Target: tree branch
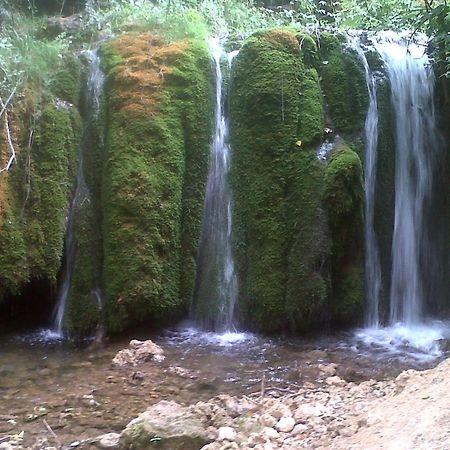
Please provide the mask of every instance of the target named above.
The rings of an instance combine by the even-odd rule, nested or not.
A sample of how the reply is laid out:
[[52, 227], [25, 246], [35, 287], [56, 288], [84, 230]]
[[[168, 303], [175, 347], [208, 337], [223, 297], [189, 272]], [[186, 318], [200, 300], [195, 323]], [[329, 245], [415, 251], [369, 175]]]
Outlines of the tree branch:
[[14, 146], [12, 141], [10, 129], [8, 119], [8, 114], [7, 112], [5, 103], [4, 103], [2, 98], [0, 96], [0, 105], [2, 108], [3, 113], [4, 111], [4, 121], [5, 129], [7, 137], [8, 144], [10, 151], [11, 155], [8, 161], [8, 162], [4, 168], [0, 169], [0, 173], [4, 171], [9, 171], [10, 168], [12, 164], [16, 159], [16, 154]]

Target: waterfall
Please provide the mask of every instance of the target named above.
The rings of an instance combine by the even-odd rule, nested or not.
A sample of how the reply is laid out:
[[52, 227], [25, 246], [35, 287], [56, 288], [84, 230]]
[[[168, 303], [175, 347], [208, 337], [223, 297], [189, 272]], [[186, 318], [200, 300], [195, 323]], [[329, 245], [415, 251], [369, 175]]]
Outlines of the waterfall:
[[390, 324], [401, 322], [411, 326], [423, 320], [424, 310], [424, 281], [427, 276], [433, 276], [422, 263], [430, 250], [427, 226], [425, 219], [427, 202], [430, 198], [434, 167], [435, 169], [439, 135], [436, 125], [436, 116], [433, 101], [434, 81], [426, 51], [426, 40], [420, 45], [396, 34], [387, 32], [376, 35], [374, 39], [375, 46], [386, 67], [391, 85], [392, 104], [395, 115], [395, 140], [396, 144], [395, 171], [395, 201], [394, 228], [392, 248], [392, 277], [390, 297]]
[[[235, 329], [235, 311], [238, 295], [238, 285], [233, 256], [232, 243], [233, 222], [232, 221], [233, 207], [231, 191], [228, 178], [230, 165], [229, 125], [224, 92], [224, 78], [222, 72], [221, 62], [225, 55], [219, 39], [211, 39], [210, 44], [215, 70], [215, 98], [216, 102], [215, 117], [215, 127], [210, 159], [210, 165], [207, 183], [202, 232], [200, 243], [198, 262], [198, 269], [194, 302], [194, 314], [196, 321], [202, 328], [217, 331], [231, 331]], [[228, 69], [230, 72], [233, 60], [237, 52], [227, 54]]]
[[374, 75], [370, 68], [359, 37], [358, 35], [350, 35], [349, 42], [358, 55], [365, 69], [365, 75], [369, 98], [369, 104], [365, 124], [365, 147], [364, 170], [365, 205], [365, 272], [366, 316], [365, 321], [367, 326], [374, 327], [379, 327], [379, 306], [381, 287], [381, 271], [378, 245], [374, 225], [377, 161], [378, 129], [378, 112], [376, 82]]
[[[76, 212], [79, 206], [86, 200], [90, 200], [90, 192], [85, 182], [83, 162], [83, 148], [80, 148], [80, 153], [75, 192], [69, 210], [66, 232], [65, 243], [65, 249], [62, 280], [58, 289], [56, 305], [53, 315], [54, 319], [53, 329], [59, 336], [63, 336], [63, 322], [71, 288], [72, 278], [76, 257], [76, 245], [73, 226]], [[100, 106], [100, 98], [102, 94], [104, 82], [104, 75], [100, 66], [100, 58], [97, 47], [95, 50], [90, 50], [86, 52], [89, 62], [89, 70], [87, 82], [87, 93], [88, 105], [91, 110], [92, 117], [95, 118], [98, 114]], [[96, 293], [96, 298], [101, 298]], [[97, 288], [93, 290], [97, 292]]]

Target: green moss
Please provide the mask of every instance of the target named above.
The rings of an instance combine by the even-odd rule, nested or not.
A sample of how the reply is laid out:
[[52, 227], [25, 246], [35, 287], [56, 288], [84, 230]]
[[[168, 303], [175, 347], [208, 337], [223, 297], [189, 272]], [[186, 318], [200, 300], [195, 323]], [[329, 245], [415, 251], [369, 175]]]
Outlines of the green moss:
[[246, 41], [235, 64], [231, 102], [231, 124], [233, 156], [231, 173], [235, 204], [236, 259], [240, 283], [240, 304], [247, 321], [257, 328], [268, 330], [282, 329], [285, 321], [284, 312], [284, 285], [286, 280], [284, 255], [287, 242], [284, 196], [286, 185], [286, 175], [284, 160], [296, 139], [300, 102], [299, 96], [301, 64], [298, 45], [294, 35], [277, 31], [256, 34]]
[[359, 132], [363, 129], [368, 103], [368, 96], [365, 78], [364, 69], [355, 52], [348, 49], [344, 49], [338, 37], [330, 33], [326, 32], [320, 34], [320, 54], [319, 73], [321, 77], [321, 84], [332, 122], [337, 132], [351, 135]]
[[291, 331], [301, 331], [325, 322], [330, 282], [329, 276], [330, 238], [326, 214], [322, 206], [324, 167], [322, 163], [317, 159], [315, 151], [298, 150], [290, 159], [289, 164], [287, 197], [286, 195], [287, 222], [289, 233], [286, 270], [288, 276], [286, 282], [286, 296], [285, 307], [286, 319], [289, 324]]
[[73, 55], [66, 55], [58, 68], [51, 81], [50, 88], [53, 94], [57, 97], [74, 105], [77, 105], [80, 97], [81, 75], [81, 64], [78, 58]]
[[76, 112], [71, 109], [59, 109], [52, 104], [43, 109], [40, 125], [36, 133], [31, 162], [31, 186], [29, 198], [27, 205], [26, 221], [28, 248], [28, 260], [32, 277], [44, 277], [55, 280], [60, 266], [63, 249], [67, 213], [74, 179], [74, 161], [78, 152], [80, 133], [79, 127], [73, 127], [76, 122], [79, 126], [79, 118]]
[[[211, 132], [211, 66], [206, 45], [201, 42], [189, 41], [168, 46], [148, 34], [124, 36], [104, 49], [107, 60], [115, 66], [109, 68], [108, 93], [107, 154], [104, 168], [103, 199], [104, 267], [106, 324], [109, 330], [117, 331], [146, 318], [160, 319], [172, 316], [183, 307], [192, 290], [195, 268], [193, 259], [199, 237], [209, 143]], [[121, 65], [121, 57], [135, 57], [134, 64]], [[142, 54], [147, 55], [147, 46], [152, 47], [152, 59], [139, 59]], [[165, 67], [164, 76], [159, 73], [161, 67]]]
[[[306, 328], [312, 324], [312, 316], [322, 307], [326, 297], [327, 283], [319, 268], [327, 254], [326, 224], [320, 209], [322, 169], [312, 149], [304, 149], [294, 144], [300, 139], [306, 147], [321, 136], [323, 128], [323, 109], [317, 77], [314, 69], [305, 67], [296, 37], [292, 33], [279, 30], [256, 33], [246, 41], [235, 63], [231, 101], [231, 125], [233, 156], [231, 173], [235, 202], [236, 257], [240, 284], [240, 300], [242, 312], [247, 322], [255, 328], [267, 331]], [[326, 226], [315, 233], [314, 227], [319, 224]]]
[[26, 258], [26, 246], [23, 233], [22, 225], [19, 219], [14, 212], [14, 208], [10, 206], [5, 213], [0, 231], [0, 302], [3, 295], [8, 292], [13, 294], [17, 294], [24, 283], [28, 281], [29, 273]]
[[[33, 279], [46, 279], [54, 285], [61, 266], [67, 215], [70, 200], [80, 136], [80, 119], [75, 108], [58, 108], [50, 97], [41, 105], [36, 105], [26, 98], [17, 106], [14, 118], [14, 133], [17, 155], [17, 162], [6, 176], [6, 189], [2, 194], [4, 199], [0, 233], [0, 296], [8, 292], [16, 295], [20, 293], [26, 283]], [[29, 133], [28, 127], [32, 127], [34, 139], [31, 148], [28, 147]], [[35, 109], [41, 110], [37, 121], [32, 121]]]
[[323, 135], [324, 123], [325, 122], [322, 93], [319, 82], [319, 78], [316, 70], [312, 68], [303, 71], [300, 87], [300, 111], [298, 125], [298, 136], [302, 143], [306, 146], [317, 143]]
[[185, 152], [185, 168], [182, 201], [181, 254], [181, 265], [180, 296], [184, 309], [188, 308], [193, 297], [195, 277], [197, 269], [196, 262], [199, 238], [201, 231], [208, 165], [214, 113], [212, 90], [211, 67], [210, 57], [202, 44], [193, 42], [191, 46], [192, 57], [189, 62], [190, 67], [184, 67], [184, 73], [189, 74], [190, 92], [190, 98], [183, 102], [181, 106], [184, 110], [182, 114], [183, 120]]
[[299, 32], [296, 36], [299, 43], [300, 50], [302, 59], [306, 66], [312, 68], [317, 68], [320, 62], [319, 52], [315, 40], [311, 36], [305, 33]]
[[362, 213], [363, 195], [362, 164], [357, 154], [347, 147], [343, 147], [334, 154], [325, 172], [325, 192], [324, 201], [328, 213], [332, 239], [332, 296], [331, 307], [333, 320], [342, 323], [350, 323], [355, 320], [360, 312], [364, 296], [363, 265], [362, 257], [363, 251], [363, 220]]
[[[101, 233], [102, 214], [101, 191], [101, 176], [103, 163], [105, 122], [104, 97], [100, 96], [98, 110], [94, 109], [90, 92], [86, 92], [80, 101], [83, 118], [83, 141], [80, 150], [82, 154], [84, 183], [79, 192], [79, 198], [74, 206], [72, 227], [75, 250], [75, 261], [73, 269], [72, 281], [65, 321], [65, 327], [74, 335], [92, 335], [98, 323], [103, 321], [102, 309], [103, 305], [102, 293], [103, 279], [103, 241]], [[87, 65], [84, 80], [86, 85], [89, 74]]]
[[82, 189], [74, 206], [72, 228], [75, 250], [75, 257], [68, 303], [65, 321], [65, 327], [74, 335], [85, 335], [92, 334], [100, 319], [102, 306], [101, 299], [96, 296], [101, 295], [98, 289], [101, 285], [101, 263], [102, 263], [100, 230], [94, 212], [93, 203], [87, 189]]
[[377, 151], [377, 166], [375, 207], [374, 224], [378, 242], [383, 284], [382, 289], [383, 306], [385, 311], [387, 311], [388, 303], [388, 297], [390, 289], [391, 269], [391, 257], [394, 222], [395, 188], [395, 143], [393, 115], [390, 96], [390, 85], [388, 80], [384, 80], [378, 84], [377, 93], [377, 97], [379, 116], [378, 128], [379, 132]]

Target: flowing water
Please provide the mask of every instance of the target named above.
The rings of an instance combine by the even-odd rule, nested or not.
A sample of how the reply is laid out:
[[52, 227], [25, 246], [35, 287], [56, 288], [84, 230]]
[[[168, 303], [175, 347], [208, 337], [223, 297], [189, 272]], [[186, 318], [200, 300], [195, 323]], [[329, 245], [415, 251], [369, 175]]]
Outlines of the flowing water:
[[424, 278], [433, 276], [422, 263], [429, 251], [429, 237], [425, 219], [426, 204], [430, 199], [434, 169], [437, 161], [437, 140], [436, 115], [433, 101], [434, 89], [434, 79], [426, 52], [426, 43], [418, 44], [392, 33], [384, 33], [375, 37], [375, 45], [386, 66], [391, 84], [392, 104], [395, 114], [396, 162], [395, 173], [395, 217], [392, 250], [392, 277], [390, 299], [390, 323], [395, 324], [399, 322], [409, 325], [415, 325], [424, 320]]
[[446, 339], [449, 333], [447, 322], [427, 320], [425, 311], [426, 281], [430, 282], [436, 276], [428, 262], [434, 258], [426, 217], [431, 198], [434, 171], [439, 157], [439, 140], [434, 103], [434, 78], [426, 52], [427, 40], [421, 36], [412, 39], [406, 34], [398, 34], [391, 32], [381, 32], [370, 35], [371, 46], [381, 57], [391, 85], [391, 101], [394, 114], [395, 146], [395, 200], [389, 323], [387, 327], [381, 329], [379, 307], [381, 285], [380, 264], [374, 226], [374, 205], [376, 192], [377, 128], [376, 84], [358, 38], [353, 38], [354, 45], [364, 65], [370, 100], [365, 129], [366, 133], [365, 181], [366, 199], [365, 211], [366, 251], [366, 277], [368, 306], [366, 323], [368, 328], [357, 331], [357, 337], [366, 343], [380, 345], [394, 349], [411, 348], [420, 349], [432, 356], [440, 353], [439, 343]]
[[236, 52], [225, 54], [219, 40], [213, 39], [210, 43], [215, 69], [216, 98], [215, 127], [206, 193], [202, 235], [200, 245], [198, 263], [198, 270], [194, 303], [194, 315], [199, 326], [204, 329], [219, 331], [235, 330], [235, 311], [238, 295], [238, 283], [235, 271], [232, 247], [232, 238], [233, 226], [232, 219], [233, 209], [232, 196], [228, 178], [231, 153], [229, 142], [229, 126], [225, 101], [224, 79], [221, 64], [225, 56], [228, 63], [228, 71], [231, 71], [232, 62]]
[[247, 333], [224, 333], [202, 332], [187, 326], [150, 336], [147, 332], [135, 332], [132, 338], [145, 339], [150, 338], [164, 349], [166, 359], [161, 363], [146, 363], [134, 368], [120, 368], [112, 366], [111, 361], [115, 354], [129, 343], [126, 337], [99, 348], [86, 343], [84, 348], [76, 347], [68, 341], [55, 341], [47, 331], [16, 337], [0, 336], [0, 437], [25, 432], [25, 448], [31, 448], [36, 439], [43, 436], [51, 437], [45, 427], [44, 420], [49, 424], [66, 448], [73, 442], [120, 430], [130, 421], [150, 405], [162, 400], [173, 400], [183, 404], [205, 401], [219, 394], [259, 396], [264, 377], [267, 396], [278, 396], [301, 388], [321, 388], [329, 374], [323, 368], [335, 364], [336, 374], [347, 381], [359, 382], [370, 379], [379, 380], [390, 379], [406, 368], [424, 368], [437, 363], [444, 354], [430, 356], [425, 349], [412, 353], [406, 346], [394, 348], [379, 344], [366, 336], [360, 340], [349, 333], [324, 336], [306, 336], [297, 339], [269, 338]]
[[365, 321], [367, 326], [372, 327], [379, 327], [379, 306], [381, 287], [381, 272], [378, 245], [374, 225], [377, 161], [378, 129], [378, 112], [376, 80], [368, 63], [363, 46], [358, 35], [352, 35], [349, 41], [351, 45], [356, 51], [364, 66], [366, 82], [369, 96], [369, 104], [365, 124], [365, 146], [364, 169], [365, 211], [365, 275], [366, 317]]
[[[55, 338], [62, 337], [65, 313], [70, 294], [72, 278], [76, 255], [76, 245], [73, 227], [75, 215], [79, 206], [85, 201], [90, 199], [90, 193], [85, 181], [83, 163], [83, 147], [80, 150], [80, 157], [77, 175], [75, 193], [69, 211], [66, 230], [64, 259], [62, 280], [60, 282], [54, 314], [54, 320], [53, 331]], [[105, 78], [100, 66], [100, 57], [97, 49], [86, 52], [89, 60], [89, 73], [87, 83], [87, 95], [88, 103], [92, 117], [96, 117], [100, 107], [100, 100], [102, 93]], [[95, 295], [99, 300], [98, 288], [93, 286]]]

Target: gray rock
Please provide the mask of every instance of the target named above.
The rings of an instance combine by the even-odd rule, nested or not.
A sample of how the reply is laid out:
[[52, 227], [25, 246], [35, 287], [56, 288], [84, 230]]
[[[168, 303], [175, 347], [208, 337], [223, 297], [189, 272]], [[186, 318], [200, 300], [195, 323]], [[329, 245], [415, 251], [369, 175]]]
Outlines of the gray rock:
[[152, 449], [167, 450], [199, 450], [210, 441], [207, 434], [207, 428], [201, 418], [193, 413], [189, 408], [180, 405], [172, 401], [162, 401], [157, 404], [149, 408], [135, 419], [130, 422], [121, 434], [119, 448], [122, 450], [148, 450]]
[[119, 448], [119, 444], [120, 434], [116, 433], [108, 433], [98, 437], [96, 442], [95, 443], [96, 446], [101, 449], [110, 449], [115, 450]]

